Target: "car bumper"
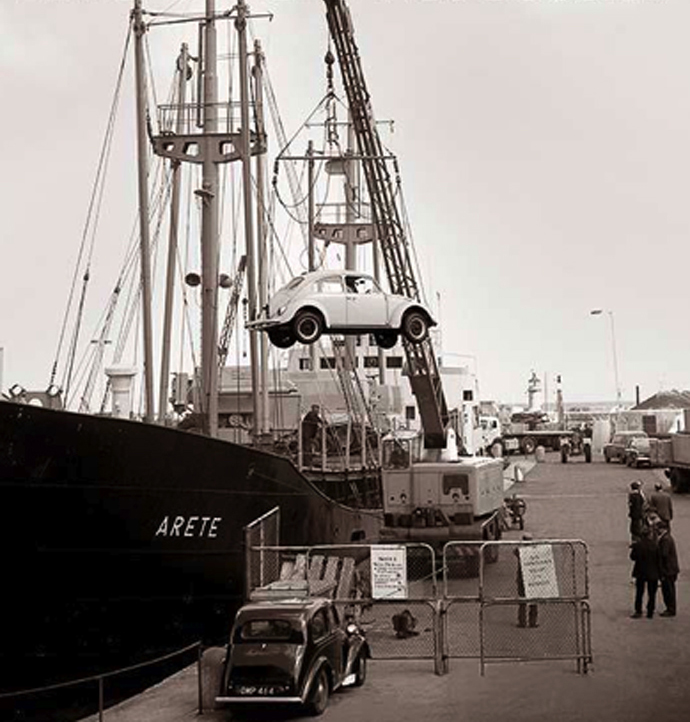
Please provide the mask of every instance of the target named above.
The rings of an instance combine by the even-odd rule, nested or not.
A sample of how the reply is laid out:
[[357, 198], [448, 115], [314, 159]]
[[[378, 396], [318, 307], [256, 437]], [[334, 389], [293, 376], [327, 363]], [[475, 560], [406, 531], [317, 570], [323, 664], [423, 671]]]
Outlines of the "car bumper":
[[270, 319], [258, 319], [254, 321], [245, 322], [245, 328], [251, 330], [263, 330], [283, 325], [284, 325], [288, 322], [283, 318], [274, 318]]
[[305, 700], [300, 697], [292, 696], [270, 696], [249, 695], [245, 696], [217, 696], [215, 700], [217, 704], [234, 704], [257, 703], [266, 704], [271, 703], [276, 704], [303, 704]]

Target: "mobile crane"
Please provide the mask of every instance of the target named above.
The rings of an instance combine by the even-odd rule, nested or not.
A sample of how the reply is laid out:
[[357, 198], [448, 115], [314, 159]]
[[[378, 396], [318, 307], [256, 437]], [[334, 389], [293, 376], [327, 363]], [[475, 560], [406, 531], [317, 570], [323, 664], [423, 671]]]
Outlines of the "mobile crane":
[[[503, 465], [500, 459], [457, 457], [457, 450], [453, 461], [446, 461], [441, 451], [445, 447], [450, 418], [435, 354], [429, 336], [422, 343], [412, 344], [403, 337], [408, 377], [417, 402], [423, 429], [425, 455], [416, 454], [412, 444], [394, 440], [385, 449], [382, 476], [385, 523], [381, 533], [381, 541], [416, 541], [429, 543], [439, 554], [446, 542], [454, 540], [499, 539], [500, 535], [499, 511], [504, 503]], [[345, 0], [324, 0], [329, 31], [336, 53], [348, 102], [360, 160], [368, 189], [376, 234], [391, 292], [420, 300], [420, 289], [415, 273], [388, 166], [373, 115], [371, 100], [366, 84], [350, 14]]]

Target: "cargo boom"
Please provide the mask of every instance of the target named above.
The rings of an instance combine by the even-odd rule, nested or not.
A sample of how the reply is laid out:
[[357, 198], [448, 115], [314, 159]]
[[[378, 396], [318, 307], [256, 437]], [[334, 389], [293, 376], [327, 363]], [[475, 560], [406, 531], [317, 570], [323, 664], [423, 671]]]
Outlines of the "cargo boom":
[[[433, 347], [430, 338], [419, 344], [413, 344], [402, 338], [407, 364], [407, 375], [418, 405], [424, 436], [425, 450], [417, 455], [411, 442], [402, 447], [399, 441], [392, 441], [384, 452], [383, 487], [385, 526], [381, 533], [382, 541], [398, 540], [430, 542], [439, 551], [445, 542], [455, 540], [494, 539], [500, 537], [498, 513], [503, 497], [502, 463], [498, 460], [465, 458], [446, 461], [441, 451], [446, 444], [450, 418]], [[349, 11], [344, 0], [324, 0], [329, 30], [338, 59], [371, 205], [377, 239], [391, 292], [419, 300], [421, 296], [387, 161], [374, 119], [370, 95], [366, 84]], [[395, 443], [401, 455], [394, 465]]]

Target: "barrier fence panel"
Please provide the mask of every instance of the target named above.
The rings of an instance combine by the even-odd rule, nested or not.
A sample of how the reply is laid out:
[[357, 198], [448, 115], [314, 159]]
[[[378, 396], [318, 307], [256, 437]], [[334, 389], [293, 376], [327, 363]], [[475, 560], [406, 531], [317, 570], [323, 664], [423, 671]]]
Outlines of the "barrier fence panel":
[[335, 600], [343, 617], [353, 617], [365, 631], [374, 659], [433, 659], [438, 674], [447, 672], [449, 658], [479, 658], [482, 675], [487, 662], [543, 660], [576, 660], [578, 671], [586, 672], [592, 659], [589, 615], [587, 550], [584, 542], [559, 540], [478, 542], [452, 542], [445, 545], [439, 569], [434, 550], [426, 544], [359, 544], [295, 547], [261, 544], [272, 537], [275, 519], [269, 516], [247, 529], [247, 595], [253, 599], [279, 599], [287, 597], [325, 596]]
[[251, 590], [268, 584], [278, 579], [280, 570], [279, 557], [275, 552], [268, 552], [263, 549], [267, 547], [278, 547], [280, 543], [280, 510], [278, 506], [274, 508], [248, 525], [244, 528], [245, 546], [245, 599], [249, 598]]
[[249, 596], [254, 599], [276, 599], [287, 596], [326, 596], [335, 601], [343, 617], [353, 617], [366, 633], [373, 659], [440, 659], [440, 616], [437, 612], [438, 594], [434, 550], [425, 544], [388, 545], [348, 544], [339, 546], [327, 545], [307, 548], [251, 546], [247, 548]]
[[434, 658], [437, 646], [438, 631], [434, 608], [437, 592], [434, 551], [430, 546], [422, 544], [388, 545], [359, 545], [314, 547], [308, 552], [310, 581], [310, 590], [320, 592], [325, 582], [318, 580], [318, 568], [327, 569], [328, 560], [341, 559], [343, 571], [351, 558], [352, 570], [351, 582], [342, 572], [332, 597], [342, 605], [343, 612], [353, 616], [365, 632], [374, 659], [409, 659]]
[[[444, 622], [444, 639], [447, 657], [479, 656], [483, 674], [486, 662], [570, 659], [576, 660], [578, 671], [586, 672], [591, 660], [591, 638], [589, 621], [587, 548], [582, 541], [541, 540], [473, 543], [451, 542], [444, 548], [444, 595], [446, 602], [446, 618]], [[477, 634], [471, 634], [472, 627], [476, 624]], [[463, 565], [458, 563], [460, 558], [466, 559]]]

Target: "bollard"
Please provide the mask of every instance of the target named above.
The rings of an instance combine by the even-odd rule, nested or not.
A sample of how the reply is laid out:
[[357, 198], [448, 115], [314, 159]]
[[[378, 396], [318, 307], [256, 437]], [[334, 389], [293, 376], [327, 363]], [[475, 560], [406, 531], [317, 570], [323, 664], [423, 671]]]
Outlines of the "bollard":
[[535, 459], [537, 463], [543, 463], [545, 460], [545, 450], [544, 446], [540, 445], [535, 448]]
[[521, 466], [520, 466], [516, 464], [514, 467], [514, 478], [515, 482], [523, 482], [524, 480], [524, 472]]

